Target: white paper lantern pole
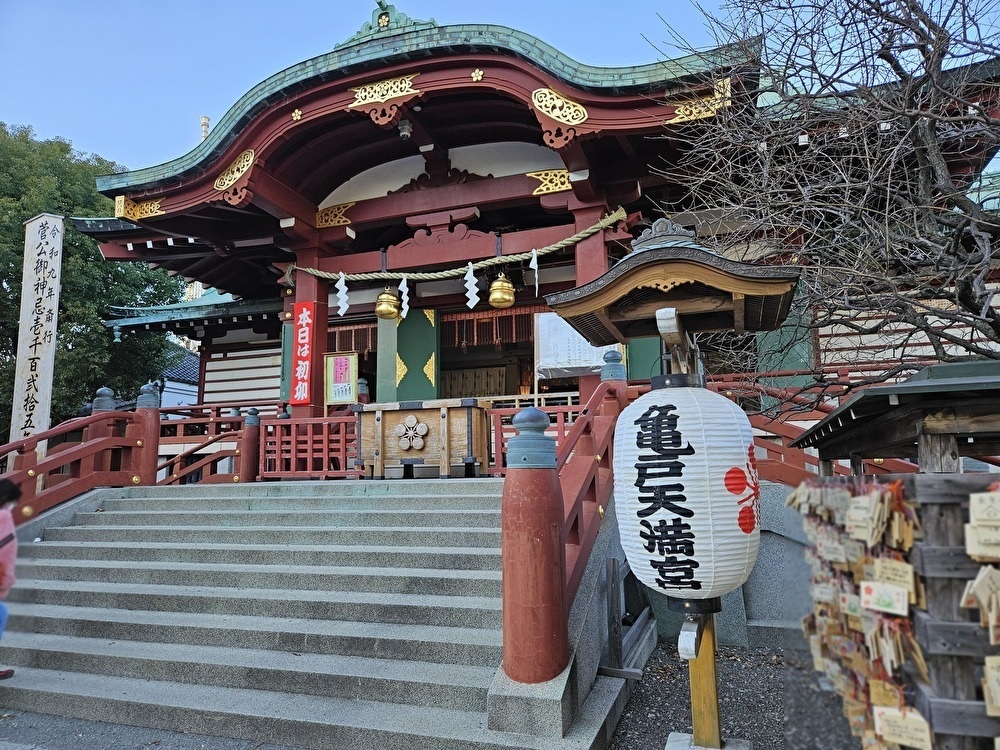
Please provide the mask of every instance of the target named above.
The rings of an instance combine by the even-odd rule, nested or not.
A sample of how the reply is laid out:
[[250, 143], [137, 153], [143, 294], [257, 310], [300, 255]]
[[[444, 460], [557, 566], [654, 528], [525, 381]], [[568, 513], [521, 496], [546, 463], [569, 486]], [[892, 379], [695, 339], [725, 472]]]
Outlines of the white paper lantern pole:
[[721, 597], [745, 583], [757, 558], [759, 543], [759, 488], [750, 422], [741, 408], [724, 397], [700, 387], [655, 388], [628, 406], [617, 420], [614, 448], [615, 504], [621, 540], [630, 567], [641, 582], [667, 595], [670, 608], [687, 616], [678, 645], [681, 656], [690, 661], [695, 747], [721, 748], [715, 666], [714, 613], [721, 609]]

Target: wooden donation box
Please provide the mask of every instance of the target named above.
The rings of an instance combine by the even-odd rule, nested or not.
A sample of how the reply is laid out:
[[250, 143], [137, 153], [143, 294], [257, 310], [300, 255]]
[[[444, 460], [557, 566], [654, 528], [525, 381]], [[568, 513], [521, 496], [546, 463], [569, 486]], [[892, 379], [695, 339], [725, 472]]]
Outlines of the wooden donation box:
[[367, 475], [373, 478], [430, 477], [469, 477], [485, 475], [488, 469], [488, 445], [489, 425], [487, 411], [491, 402], [473, 398], [361, 404], [356, 407], [361, 411], [361, 455]]

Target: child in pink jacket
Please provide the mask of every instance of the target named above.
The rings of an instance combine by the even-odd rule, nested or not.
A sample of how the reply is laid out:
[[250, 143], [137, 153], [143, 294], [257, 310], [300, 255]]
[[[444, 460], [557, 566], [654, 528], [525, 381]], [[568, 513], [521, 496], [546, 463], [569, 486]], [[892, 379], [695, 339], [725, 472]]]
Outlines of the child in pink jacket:
[[[15, 581], [15, 569], [17, 550], [17, 543], [12, 512], [16, 506], [21, 495], [20, 488], [10, 480], [0, 478], [0, 637], [2, 637], [8, 617], [7, 607], [2, 600], [6, 598]], [[14, 669], [0, 669], [0, 680], [13, 677]]]

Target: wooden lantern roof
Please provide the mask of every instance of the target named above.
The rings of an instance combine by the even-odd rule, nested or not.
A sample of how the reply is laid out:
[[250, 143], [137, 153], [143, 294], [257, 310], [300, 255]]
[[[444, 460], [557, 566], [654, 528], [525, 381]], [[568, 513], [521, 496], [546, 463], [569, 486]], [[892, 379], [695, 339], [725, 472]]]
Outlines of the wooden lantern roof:
[[699, 246], [694, 240], [694, 232], [682, 228], [667, 219], [659, 219], [632, 244], [633, 251], [602, 276], [580, 287], [545, 296], [546, 303], [595, 347], [625, 342], [634, 337], [659, 336], [655, 315], [660, 308], [675, 308], [689, 333], [719, 330], [749, 332], [775, 330], [787, 315], [801, 269], [797, 267], [749, 264], [732, 260]]
[[[367, 25], [331, 52], [278, 72], [243, 95], [196, 149], [166, 164], [98, 178], [98, 190], [117, 201], [114, 219], [77, 219], [79, 229], [98, 240], [106, 259], [143, 261], [246, 299], [276, 295], [281, 264], [293, 261], [296, 248], [313, 247], [347, 273], [379, 271], [380, 251], [412, 240], [439, 218], [447, 224], [460, 215], [471, 230], [542, 230], [565, 225], [572, 201], [634, 206], [644, 190], [661, 188], [668, 183], [648, 167], [670, 157], [677, 144], [659, 137], [666, 123], [680, 124], [708, 118], [743, 90], [735, 51], [724, 49], [687, 58], [632, 67], [610, 68], [582, 65], [527, 34], [495, 25], [443, 25], [411, 19], [382, 1]], [[535, 167], [501, 173], [485, 165], [529, 163]], [[425, 269], [434, 262], [415, 254], [410, 267]], [[376, 195], [368, 189], [375, 182], [393, 187]]]

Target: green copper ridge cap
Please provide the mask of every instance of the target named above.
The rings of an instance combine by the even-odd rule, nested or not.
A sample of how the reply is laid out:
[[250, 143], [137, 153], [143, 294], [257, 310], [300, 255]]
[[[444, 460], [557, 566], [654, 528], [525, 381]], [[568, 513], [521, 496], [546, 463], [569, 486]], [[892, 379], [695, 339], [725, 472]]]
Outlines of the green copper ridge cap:
[[[371, 24], [329, 53], [299, 63], [271, 76], [252, 88], [237, 101], [201, 143], [185, 155], [159, 165], [96, 178], [98, 190], [111, 197], [141, 187], [151, 189], [203, 174], [258, 115], [273, 105], [306, 88], [372, 68], [409, 59], [422, 60], [434, 55], [452, 55], [457, 51], [506, 53], [526, 60], [571, 86], [590, 91], [617, 92], [642, 92], [657, 88], [681, 87], [684, 78], [705, 74], [716, 68], [738, 65], [747, 61], [747, 45], [735, 44], [670, 60], [628, 67], [602, 67], [579, 63], [531, 35], [501, 26], [479, 24], [438, 26], [432, 22], [417, 22], [408, 20], [405, 26], [366, 30]], [[372, 16], [377, 26], [379, 9]]]
[[372, 14], [372, 22], [364, 24], [359, 32], [333, 49], [337, 49], [361, 42], [366, 42], [373, 38], [383, 36], [394, 33], [414, 31], [423, 28], [434, 28], [438, 26], [433, 18], [428, 21], [420, 21], [412, 19], [396, 10], [395, 6], [387, 3], [386, 0], [376, 0], [378, 7]]

